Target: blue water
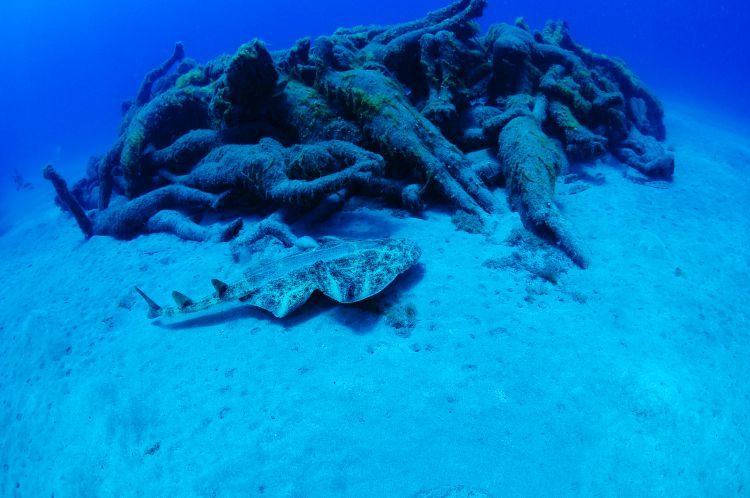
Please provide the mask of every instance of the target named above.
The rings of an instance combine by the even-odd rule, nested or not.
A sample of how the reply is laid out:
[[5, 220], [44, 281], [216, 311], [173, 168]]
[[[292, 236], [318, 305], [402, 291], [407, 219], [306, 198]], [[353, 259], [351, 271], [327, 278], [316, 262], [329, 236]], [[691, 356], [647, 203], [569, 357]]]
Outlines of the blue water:
[[[4, 0], [0, 6], [0, 46], [4, 52], [0, 66], [0, 136], [2, 140], [0, 168], [25, 170], [32, 176], [46, 163], [83, 163], [90, 153], [103, 151], [114, 138], [120, 115], [120, 102], [132, 97], [143, 75], [168, 55], [176, 39], [184, 41], [189, 56], [203, 62], [221, 53], [232, 53], [240, 43], [255, 37], [265, 40], [271, 49], [287, 48], [299, 37], [327, 34], [340, 26], [399, 22], [414, 19], [446, 3], [439, 0], [353, 2], [340, 0], [258, 2], [250, 0], [216, 0], [208, 7], [201, 1], [94, 0]], [[750, 34], [750, 1], [730, 0], [719, 2], [665, 0], [660, 2], [641, 0], [606, 2], [589, 0], [528, 2], [519, 0], [492, 0], [481, 23], [486, 26], [494, 22], [510, 22], [522, 15], [533, 28], [541, 28], [547, 19], [567, 19], [576, 41], [596, 51], [621, 57], [660, 97], [677, 99], [739, 117], [747, 116], [750, 109]]]

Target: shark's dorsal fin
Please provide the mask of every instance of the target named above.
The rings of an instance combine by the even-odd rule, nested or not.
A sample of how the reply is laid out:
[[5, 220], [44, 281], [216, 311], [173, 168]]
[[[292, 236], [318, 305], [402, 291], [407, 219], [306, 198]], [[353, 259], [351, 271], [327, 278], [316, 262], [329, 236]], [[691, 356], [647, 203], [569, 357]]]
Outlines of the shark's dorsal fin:
[[173, 291], [172, 296], [179, 309], [183, 310], [187, 307], [193, 304], [193, 302], [190, 298], [183, 294], [177, 291]]
[[222, 299], [225, 295], [229, 287], [226, 283], [220, 280], [216, 279], [211, 279], [211, 282], [216, 291], [217, 297]]
[[150, 318], [155, 318], [161, 315], [162, 309], [158, 304], [149, 297], [139, 288], [135, 286], [135, 289], [141, 297], [145, 300], [149, 307], [149, 311], [148, 316]]

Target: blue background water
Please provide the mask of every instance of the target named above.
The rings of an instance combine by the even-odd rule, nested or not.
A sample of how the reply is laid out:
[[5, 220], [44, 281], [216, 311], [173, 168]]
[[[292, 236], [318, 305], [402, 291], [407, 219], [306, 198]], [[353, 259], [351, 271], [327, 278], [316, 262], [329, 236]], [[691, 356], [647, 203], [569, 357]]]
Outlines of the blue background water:
[[[446, 4], [449, 0], [310, 1], [278, 0], [271, 2], [240, 0], [215, 0], [209, 9], [206, 2], [183, 0], [76, 0], [4, 0], [0, 6], [0, 44], [3, 48], [0, 101], [0, 172], [4, 176], [15, 167], [35, 178], [45, 162], [84, 165], [89, 154], [104, 151], [115, 137], [121, 102], [133, 96], [143, 75], [169, 55], [175, 40], [185, 41], [188, 56], [204, 61], [220, 53], [233, 51], [239, 44], [256, 36], [266, 41], [271, 49], [286, 48], [301, 36], [327, 34], [339, 26], [374, 23], [391, 23], [413, 19]], [[541, 28], [546, 19], [561, 18], [569, 22], [575, 40], [599, 52], [622, 57], [661, 97], [689, 102], [740, 117], [750, 112], [750, 36], [746, 33], [750, 20], [750, 1], [730, 0], [718, 3], [701, 0], [624, 0], [609, 2], [588, 0], [554, 1], [491, 0], [482, 22], [485, 27], [494, 22], [510, 22], [522, 15], [533, 28]], [[10, 180], [0, 179], [0, 192], [11, 186]]]

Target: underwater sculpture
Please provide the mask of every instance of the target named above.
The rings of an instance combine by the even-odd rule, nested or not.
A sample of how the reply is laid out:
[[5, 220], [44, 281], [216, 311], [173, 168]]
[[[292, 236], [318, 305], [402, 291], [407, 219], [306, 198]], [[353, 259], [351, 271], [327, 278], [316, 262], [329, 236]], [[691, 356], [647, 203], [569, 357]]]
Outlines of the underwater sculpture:
[[[554, 21], [535, 33], [520, 19], [512, 25], [498, 23], [481, 35], [474, 20], [481, 16], [487, 0], [460, 0], [419, 20], [394, 26], [371, 26], [337, 30], [333, 35], [300, 40], [290, 49], [270, 53], [258, 39], [241, 46], [235, 54], [222, 56], [203, 64], [185, 58], [181, 43], [170, 58], [146, 76], [133, 102], [126, 105], [118, 139], [106, 155], [92, 160], [85, 177], [66, 194], [58, 188], [58, 203], [75, 214], [84, 232], [128, 238], [147, 232], [168, 231], [191, 240], [228, 239], [237, 234], [239, 220], [227, 228], [212, 229], [196, 225], [188, 216], [208, 212], [219, 214], [264, 214], [282, 209], [306, 212], [332, 193], [373, 196], [418, 212], [429, 202], [445, 202], [487, 224], [499, 213], [496, 189], [506, 186], [509, 205], [520, 213], [524, 225], [557, 246], [582, 268], [590, 262], [584, 242], [554, 203], [556, 178], [573, 162], [588, 161], [610, 154], [648, 177], [670, 179], [674, 170], [674, 155], [666, 149], [662, 105], [621, 61], [591, 52], [572, 41], [566, 23]], [[496, 165], [474, 165], [469, 154], [488, 149], [497, 157]]]
[[172, 294], [177, 307], [162, 308], [140, 289], [135, 288], [149, 306], [149, 318], [169, 317], [206, 310], [222, 303], [237, 301], [264, 309], [278, 318], [284, 317], [306, 302], [314, 292], [318, 291], [339, 303], [352, 303], [366, 299], [382, 291], [400, 274], [412, 267], [421, 255], [421, 249], [409, 240], [382, 239], [358, 241], [332, 241], [317, 248], [282, 258], [270, 264], [265, 264], [263, 270], [246, 273], [243, 280], [230, 285], [214, 278], [211, 282], [216, 292], [211, 296], [195, 301], [176, 291]]
[[206, 227], [193, 222], [174, 208], [181, 208], [188, 211], [215, 210], [219, 207], [223, 197], [180, 185], [170, 185], [159, 188], [133, 199], [118, 199], [118, 204], [102, 210], [95, 210], [87, 214], [69, 190], [67, 184], [52, 166], [48, 164], [43, 171], [43, 176], [51, 182], [57, 193], [59, 202], [70, 210], [87, 239], [95, 235], [110, 235], [122, 239], [130, 239], [142, 233], [168, 232], [174, 234], [185, 240], [202, 241], [212, 240], [227, 241], [235, 237], [243, 226], [242, 219], [237, 219], [223, 226], [215, 227]]

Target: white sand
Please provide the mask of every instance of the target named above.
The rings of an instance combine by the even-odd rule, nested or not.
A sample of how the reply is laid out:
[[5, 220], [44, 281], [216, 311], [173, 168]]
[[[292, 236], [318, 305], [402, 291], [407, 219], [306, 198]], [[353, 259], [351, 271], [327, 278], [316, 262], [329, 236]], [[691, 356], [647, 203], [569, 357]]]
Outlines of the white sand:
[[520, 223], [517, 214], [506, 213], [492, 237], [456, 232], [447, 214], [431, 211], [425, 219], [387, 217], [387, 213], [363, 209], [340, 214], [337, 233], [358, 237], [388, 235], [415, 238], [423, 248], [422, 266], [404, 276], [380, 300], [387, 304], [416, 306], [418, 323], [410, 334], [392, 328], [382, 315], [317, 300], [284, 321], [247, 308], [201, 318], [173, 328], [158, 327], [145, 318], [146, 306], [131, 289], [137, 284], [165, 304], [173, 288], [197, 297], [210, 291], [211, 276], [231, 281], [245, 269], [232, 264], [227, 245], [190, 244], [162, 234], [125, 242], [99, 237], [84, 243], [73, 221], [54, 207], [51, 191], [40, 186], [28, 198], [35, 201], [14, 224], [0, 239], [0, 496], [98, 496], [410, 496], [421, 490], [452, 484], [481, 488], [495, 496], [725, 496], [750, 494], [750, 306], [750, 140], [740, 131], [732, 131], [685, 108], [669, 108], [667, 127], [678, 158], [675, 181], [665, 189], [637, 184], [624, 177], [625, 168], [602, 164], [585, 169], [605, 182], [573, 195], [562, 185], [557, 199], [568, 217], [589, 242], [593, 260], [589, 270], [569, 269], [555, 286], [522, 270], [487, 268], [484, 261], [503, 258], [516, 250], [503, 242]]

